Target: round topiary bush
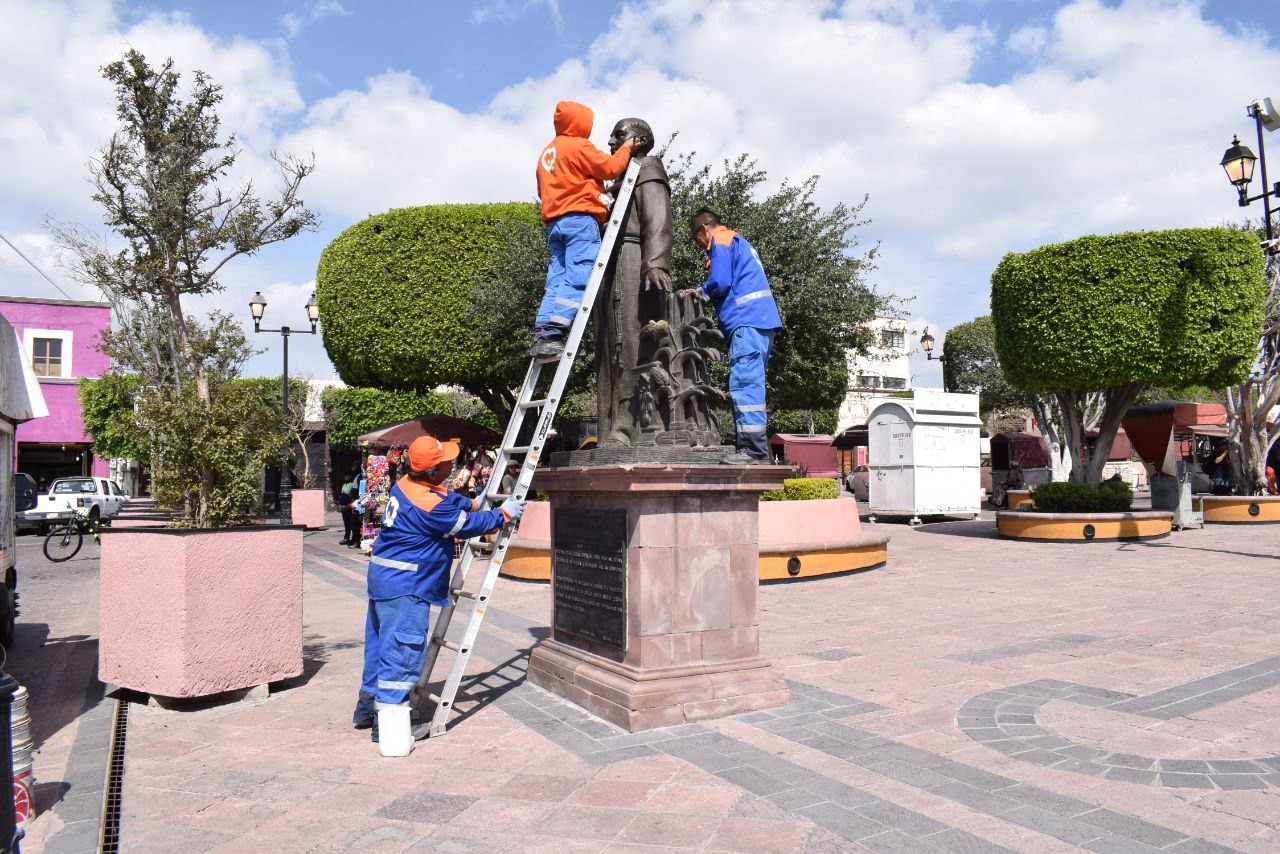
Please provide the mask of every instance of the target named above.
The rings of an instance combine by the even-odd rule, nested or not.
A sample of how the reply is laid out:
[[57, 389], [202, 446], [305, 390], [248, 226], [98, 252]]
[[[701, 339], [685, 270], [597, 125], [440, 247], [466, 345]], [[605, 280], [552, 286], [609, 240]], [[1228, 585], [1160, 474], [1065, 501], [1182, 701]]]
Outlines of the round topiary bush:
[[1035, 504], [1035, 511], [1051, 513], [1117, 513], [1128, 512], [1131, 508], [1133, 496], [1130, 486], [1122, 480], [1110, 479], [1095, 487], [1085, 483], [1073, 482], [1056, 482], [1041, 484], [1032, 489], [1031, 494]]
[[493, 319], [474, 309], [476, 290], [497, 273], [496, 248], [504, 245], [505, 235], [514, 227], [540, 223], [537, 205], [530, 203], [436, 205], [398, 209], [369, 217], [345, 230], [322, 251], [317, 272], [317, 298], [323, 319], [323, 343], [340, 376], [348, 385], [398, 389], [427, 389], [444, 383], [472, 388], [489, 384], [494, 359], [485, 332]]

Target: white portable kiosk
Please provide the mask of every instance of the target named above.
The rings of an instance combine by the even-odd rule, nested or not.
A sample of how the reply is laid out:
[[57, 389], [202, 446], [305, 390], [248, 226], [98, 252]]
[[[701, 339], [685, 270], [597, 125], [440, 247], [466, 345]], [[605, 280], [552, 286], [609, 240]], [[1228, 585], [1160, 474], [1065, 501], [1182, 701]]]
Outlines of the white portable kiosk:
[[869, 509], [872, 522], [878, 515], [909, 517], [911, 525], [920, 524], [922, 516], [942, 515], [978, 517], [981, 497], [979, 400], [976, 394], [949, 393], [932, 389], [916, 389], [912, 398], [885, 398], [874, 404], [869, 415]]

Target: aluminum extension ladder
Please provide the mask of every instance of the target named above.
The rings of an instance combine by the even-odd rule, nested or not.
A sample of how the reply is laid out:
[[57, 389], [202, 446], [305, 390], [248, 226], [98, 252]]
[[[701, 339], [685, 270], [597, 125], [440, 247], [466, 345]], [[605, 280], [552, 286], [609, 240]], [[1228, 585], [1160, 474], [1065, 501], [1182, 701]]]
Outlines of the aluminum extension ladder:
[[[564, 350], [559, 357], [532, 359], [480, 501], [480, 509], [490, 509], [512, 496], [519, 500], [527, 494], [591, 314], [592, 308], [625, 219], [641, 165], [635, 158], [629, 164], [618, 189], [605, 232], [579, 308], [565, 340]], [[420, 697], [427, 691], [442, 648], [455, 653], [440, 694], [426, 694], [435, 707], [426, 735], [436, 736], [444, 734], [462, 680], [515, 526], [504, 525], [490, 544], [477, 537], [467, 541], [454, 567], [449, 586], [449, 601], [437, 615], [428, 645], [424, 666], [414, 692]], [[461, 601], [473, 603], [462, 637], [452, 641], [447, 634]], [[512, 494], [501, 493], [501, 480], [510, 461], [524, 457]], [[465, 586], [474, 561], [483, 554], [490, 557], [478, 589], [470, 590]], [[542, 367], [555, 362], [555, 372], [544, 398], [534, 399]], [[528, 412], [539, 411], [536, 426], [528, 445], [517, 445]]]

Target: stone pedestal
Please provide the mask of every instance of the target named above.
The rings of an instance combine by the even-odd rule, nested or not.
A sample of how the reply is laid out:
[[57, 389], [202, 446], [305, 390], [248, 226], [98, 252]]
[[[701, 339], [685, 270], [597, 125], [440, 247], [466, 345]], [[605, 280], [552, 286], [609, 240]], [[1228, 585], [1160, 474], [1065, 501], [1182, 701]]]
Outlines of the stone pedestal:
[[550, 496], [552, 549], [552, 636], [533, 649], [528, 672], [531, 681], [630, 731], [724, 716], [787, 704], [789, 695], [781, 674], [760, 656], [757, 611], [758, 569], [758, 492], [780, 487], [789, 467], [704, 465], [624, 465], [540, 470], [534, 485]]

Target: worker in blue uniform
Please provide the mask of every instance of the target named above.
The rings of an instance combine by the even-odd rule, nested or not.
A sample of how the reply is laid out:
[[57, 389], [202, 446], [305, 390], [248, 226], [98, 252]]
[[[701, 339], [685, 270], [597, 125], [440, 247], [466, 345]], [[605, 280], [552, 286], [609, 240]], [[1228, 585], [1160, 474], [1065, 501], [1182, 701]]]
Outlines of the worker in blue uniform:
[[410, 726], [408, 714], [383, 714], [392, 707], [407, 707], [424, 662], [430, 605], [446, 606], [455, 539], [470, 539], [521, 517], [524, 502], [509, 498], [497, 509], [479, 510], [479, 502], [445, 488], [459, 452], [459, 445], [428, 436], [414, 440], [407, 452], [409, 471], [392, 488], [368, 568], [368, 601], [363, 678], [353, 721], [357, 728], [372, 728], [375, 742], [385, 722], [404, 728]]
[[724, 226], [715, 212], [702, 207], [689, 222], [693, 240], [708, 253], [708, 278], [698, 291], [713, 304], [722, 331], [729, 345], [729, 389], [732, 402], [736, 437], [736, 451], [720, 459], [725, 464], [761, 464], [769, 461], [765, 388], [765, 369], [775, 333], [782, 328], [781, 318], [758, 254], [745, 238]]

